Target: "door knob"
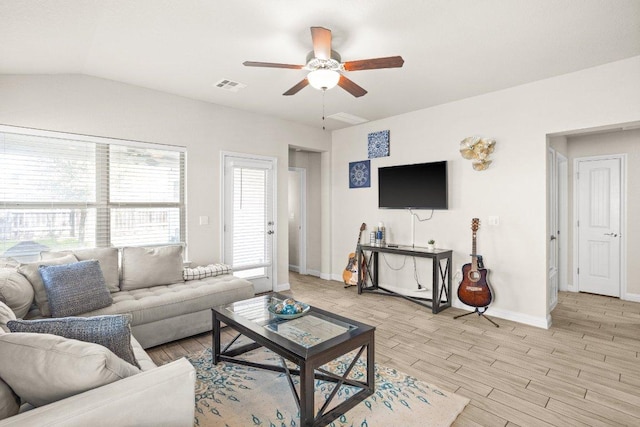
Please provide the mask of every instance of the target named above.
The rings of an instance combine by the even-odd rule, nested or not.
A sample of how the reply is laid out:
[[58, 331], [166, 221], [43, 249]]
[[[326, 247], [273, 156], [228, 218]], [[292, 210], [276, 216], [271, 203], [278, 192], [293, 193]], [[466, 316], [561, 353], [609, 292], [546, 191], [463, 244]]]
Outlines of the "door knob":
[[555, 235], [551, 235], [550, 238], [551, 241], [556, 240], [556, 236]]
[[617, 237], [619, 235], [615, 233], [604, 233], [604, 235], [613, 237]]
[[273, 230], [269, 230], [268, 229], [267, 234], [270, 235], [274, 234], [274, 231]]

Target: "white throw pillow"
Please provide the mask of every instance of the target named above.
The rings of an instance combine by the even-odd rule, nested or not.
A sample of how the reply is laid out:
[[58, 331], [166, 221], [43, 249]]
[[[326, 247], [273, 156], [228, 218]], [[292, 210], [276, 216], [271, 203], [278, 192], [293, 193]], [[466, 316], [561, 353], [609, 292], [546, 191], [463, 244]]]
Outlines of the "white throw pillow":
[[16, 317], [14, 313], [7, 305], [0, 301], [0, 334], [9, 333], [10, 331], [6, 323], [12, 320], [16, 320]]
[[121, 359], [109, 350], [101, 345], [74, 340], [48, 334], [18, 333], [0, 334], [0, 376], [22, 400], [36, 407], [45, 405], [116, 381], [140, 373], [139, 369]]
[[0, 267], [0, 301], [8, 305], [16, 315], [18, 317], [23, 317], [28, 313], [34, 298], [34, 290], [31, 284], [23, 275], [18, 272], [16, 267], [12, 267], [4, 268]]
[[20, 403], [18, 396], [14, 393], [12, 389], [0, 378], [0, 420], [13, 416], [19, 413]]
[[217, 263], [215, 264], [210, 264], [206, 266], [199, 266], [192, 268], [184, 268], [183, 275], [184, 280], [186, 281], [203, 279], [209, 277], [213, 277], [225, 274], [228, 274], [232, 272], [231, 266], [226, 264]]
[[125, 247], [122, 251], [122, 280], [120, 290], [130, 290], [177, 283], [183, 282], [183, 247], [178, 245], [173, 246], [151, 247]]

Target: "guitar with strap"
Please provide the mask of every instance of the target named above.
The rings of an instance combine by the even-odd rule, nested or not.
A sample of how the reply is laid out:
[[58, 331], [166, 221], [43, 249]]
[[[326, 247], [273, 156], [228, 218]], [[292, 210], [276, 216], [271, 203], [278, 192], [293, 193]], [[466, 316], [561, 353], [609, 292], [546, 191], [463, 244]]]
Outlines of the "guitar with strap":
[[[352, 286], [356, 286], [358, 282], [359, 267], [357, 261], [357, 247], [359, 244], [361, 239], [362, 233], [366, 228], [366, 224], [362, 223], [359, 230], [358, 238], [355, 251], [349, 254], [348, 262], [342, 276], [346, 287]], [[360, 273], [363, 277], [365, 273], [366, 264], [363, 259], [363, 264], [360, 269]]]
[[476, 253], [476, 237], [479, 226], [479, 218], [473, 218], [471, 223], [472, 235], [472, 247], [471, 262], [462, 266], [462, 281], [459, 286], [457, 292], [459, 300], [465, 304], [476, 308], [476, 312], [480, 313], [478, 307], [488, 307], [492, 301], [493, 297], [491, 290], [487, 281], [488, 270], [484, 268], [482, 257]]

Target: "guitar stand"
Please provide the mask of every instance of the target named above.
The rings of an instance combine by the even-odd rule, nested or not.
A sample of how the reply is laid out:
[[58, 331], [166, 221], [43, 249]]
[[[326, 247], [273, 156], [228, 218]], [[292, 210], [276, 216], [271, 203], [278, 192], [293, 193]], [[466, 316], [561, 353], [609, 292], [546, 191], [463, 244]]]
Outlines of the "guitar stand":
[[453, 319], [457, 319], [466, 316], [476, 313], [480, 316], [481, 316], [493, 324], [494, 326], [499, 327], [499, 325], [489, 318], [483, 315], [487, 311], [488, 307], [484, 307], [484, 310], [482, 311], [479, 310], [479, 307], [475, 307], [475, 311], [466, 313], [461, 315], [454, 316]]

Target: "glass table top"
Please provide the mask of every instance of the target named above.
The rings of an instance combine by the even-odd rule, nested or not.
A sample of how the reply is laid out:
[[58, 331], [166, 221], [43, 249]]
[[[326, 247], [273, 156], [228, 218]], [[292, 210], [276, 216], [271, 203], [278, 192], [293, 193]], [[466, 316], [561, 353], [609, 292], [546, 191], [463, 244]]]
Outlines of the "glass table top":
[[351, 331], [357, 330], [358, 326], [347, 323], [332, 317], [312, 308], [310, 311], [294, 319], [282, 319], [269, 311], [269, 306], [281, 303], [284, 299], [283, 295], [273, 294], [237, 302], [224, 306], [224, 310], [248, 320], [256, 326], [277, 334], [305, 348], [309, 348]]

